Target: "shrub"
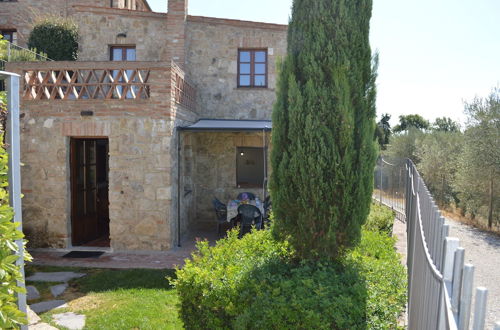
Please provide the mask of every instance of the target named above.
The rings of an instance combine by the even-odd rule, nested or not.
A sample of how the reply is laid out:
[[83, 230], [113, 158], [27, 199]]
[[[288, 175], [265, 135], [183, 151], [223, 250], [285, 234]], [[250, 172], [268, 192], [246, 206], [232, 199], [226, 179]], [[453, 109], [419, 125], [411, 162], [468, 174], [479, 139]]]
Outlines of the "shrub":
[[347, 248], [354, 246], [359, 240], [362, 226], [368, 214], [373, 186], [373, 172], [376, 156], [374, 136], [375, 124], [375, 71], [372, 67], [369, 40], [369, 25], [372, 7], [372, 0], [294, 0], [292, 16], [289, 26], [287, 56], [280, 70], [277, 97], [273, 110], [272, 173], [270, 185], [276, 222], [274, 232], [278, 239], [288, 239], [300, 258], [307, 259], [336, 258]]
[[375, 328], [395, 328], [398, 316], [405, 306], [405, 271], [393, 246], [395, 240], [377, 232], [363, 231], [361, 244], [339, 261], [310, 261], [294, 262], [293, 253], [286, 242], [274, 241], [268, 231], [255, 231], [238, 240], [236, 231], [232, 231], [227, 238], [219, 241], [215, 247], [210, 247], [207, 242], [200, 242], [192, 261], [187, 261], [183, 269], [177, 270], [177, 279], [172, 281], [179, 292], [181, 316], [187, 329], [291, 329], [354, 329]]
[[363, 227], [366, 230], [384, 233], [388, 236], [392, 236], [393, 225], [395, 217], [395, 213], [387, 207], [374, 203], [372, 203], [369, 215], [366, 222]]
[[78, 39], [79, 37], [77, 25], [72, 21], [68, 19], [56, 17], [47, 17], [36, 23], [29, 37], [28, 44], [28, 48], [34, 48], [46, 54], [50, 58], [57, 61], [75, 61], [78, 56]]
[[[22, 281], [23, 277], [19, 268], [14, 264], [19, 257], [14, 253], [18, 252], [18, 248], [14, 241], [23, 238], [23, 233], [17, 230], [17, 223], [12, 222], [13, 216], [13, 211], [9, 204], [9, 198], [7, 189], [8, 183], [8, 155], [3, 145], [0, 148], [0, 329], [12, 328], [19, 324], [26, 323], [26, 316], [22, 312], [18, 310], [16, 303], [17, 301], [15, 293], [23, 290], [17, 286], [17, 281]], [[6, 110], [6, 106], [5, 93], [0, 93], [0, 113], [5, 116]], [[0, 141], [3, 141], [3, 131], [1, 137]], [[26, 253], [25, 258], [30, 258]]]

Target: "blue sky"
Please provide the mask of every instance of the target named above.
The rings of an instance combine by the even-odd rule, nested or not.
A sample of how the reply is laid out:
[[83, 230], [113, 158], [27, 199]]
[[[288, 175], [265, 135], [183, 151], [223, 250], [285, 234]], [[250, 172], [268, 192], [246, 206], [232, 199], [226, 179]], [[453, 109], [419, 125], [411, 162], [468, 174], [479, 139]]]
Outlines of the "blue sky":
[[[417, 113], [432, 121], [435, 117], [445, 116], [464, 122], [463, 107], [463, 100], [470, 100], [475, 96], [486, 96], [492, 88], [500, 83], [500, 1], [496, 0], [426, 0], [412, 1], [390, 0], [374, 0], [374, 7], [371, 25], [371, 42], [373, 50], [378, 50], [380, 54], [377, 109], [379, 115], [386, 112], [392, 115], [392, 125], [396, 124], [398, 115]], [[189, 0], [189, 14], [193, 15], [229, 18], [287, 24], [292, 0], [255, 0], [251, 1], [225, 0]], [[166, 12], [167, 0], [148, 0], [154, 11]]]

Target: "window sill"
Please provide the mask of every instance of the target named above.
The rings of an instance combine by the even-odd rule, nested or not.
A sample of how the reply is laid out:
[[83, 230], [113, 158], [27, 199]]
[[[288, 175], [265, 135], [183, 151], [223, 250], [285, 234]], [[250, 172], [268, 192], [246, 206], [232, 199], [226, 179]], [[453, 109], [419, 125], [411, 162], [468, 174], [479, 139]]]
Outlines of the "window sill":
[[250, 90], [253, 91], [258, 91], [256, 90], [265, 91], [273, 91], [274, 93], [275, 89], [274, 88], [264, 87], [237, 87], [232, 90], [246, 91]]

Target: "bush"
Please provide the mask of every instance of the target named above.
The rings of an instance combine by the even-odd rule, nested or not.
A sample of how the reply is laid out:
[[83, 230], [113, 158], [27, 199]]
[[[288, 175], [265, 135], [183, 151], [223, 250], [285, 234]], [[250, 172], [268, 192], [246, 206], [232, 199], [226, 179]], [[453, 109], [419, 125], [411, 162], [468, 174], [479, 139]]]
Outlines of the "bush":
[[369, 231], [373, 231], [383, 233], [390, 237], [392, 236], [393, 224], [395, 218], [395, 214], [392, 210], [387, 207], [374, 203], [372, 203], [369, 215], [366, 222], [363, 227], [365, 229]]
[[406, 274], [393, 247], [394, 239], [380, 233], [363, 230], [361, 244], [339, 261], [313, 261], [294, 262], [294, 255], [287, 243], [274, 241], [268, 231], [255, 231], [238, 240], [236, 231], [232, 231], [227, 238], [219, 241], [215, 247], [209, 247], [208, 242], [200, 242], [192, 261], [187, 261], [183, 269], [177, 271], [177, 279], [172, 281], [179, 292], [181, 316], [187, 329], [261, 329], [307, 329], [311, 328], [333, 329], [395, 328], [398, 316], [405, 306]]
[[[9, 198], [7, 189], [8, 183], [8, 155], [2, 144], [0, 147], [0, 329], [12, 328], [19, 324], [26, 323], [26, 316], [17, 307], [17, 301], [15, 293], [23, 290], [17, 286], [17, 280], [22, 281], [23, 277], [19, 268], [15, 264], [18, 258], [16, 254], [18, 248], [14, 241], [23, 238], [23, 233], [17, 230], [17, 223], [12, 223], [13, 215], [13, 211], [9, 204]], [[6, 110], [6, 106], [5, 93], [0, 93], [0, 113], [5, 116]], [[4, 127], [2, 127], [2, 132], [0, 135], [0, 141], [3, 141], [3, 133]], [[26, 253], [25, 259], [30, 258]]]
[[34, 48], [44, 53], [46, 53], [49, 58], [58, 61], [75, 61], [78, 56], [78, 41], [79, 37], [77, 25], [72, 20], [56, 17], [48, 17], [36, 23], [29, 37], [28, 44], [28, 48]]

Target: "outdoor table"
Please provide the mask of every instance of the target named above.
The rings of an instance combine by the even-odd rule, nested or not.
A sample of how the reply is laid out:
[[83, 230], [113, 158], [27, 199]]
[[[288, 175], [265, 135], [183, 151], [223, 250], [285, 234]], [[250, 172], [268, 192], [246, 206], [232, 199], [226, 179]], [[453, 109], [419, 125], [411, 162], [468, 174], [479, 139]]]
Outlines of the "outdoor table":
[[[243, 204], [243, 201], [237, 200], [230, 200], [227, 204], [227, 222], [231, 222], [233, 218], [237, 217], [238, 213], [238, 209], [239, 205]], [[254, 200], [252, 200], [248, 201], [248, 204], [256, 206], [260, 211], [263, 217], [264, 213], [264, 210], [263, 203], [258, 199]], [[259, 214], [255, 214], [256, 218]]]

